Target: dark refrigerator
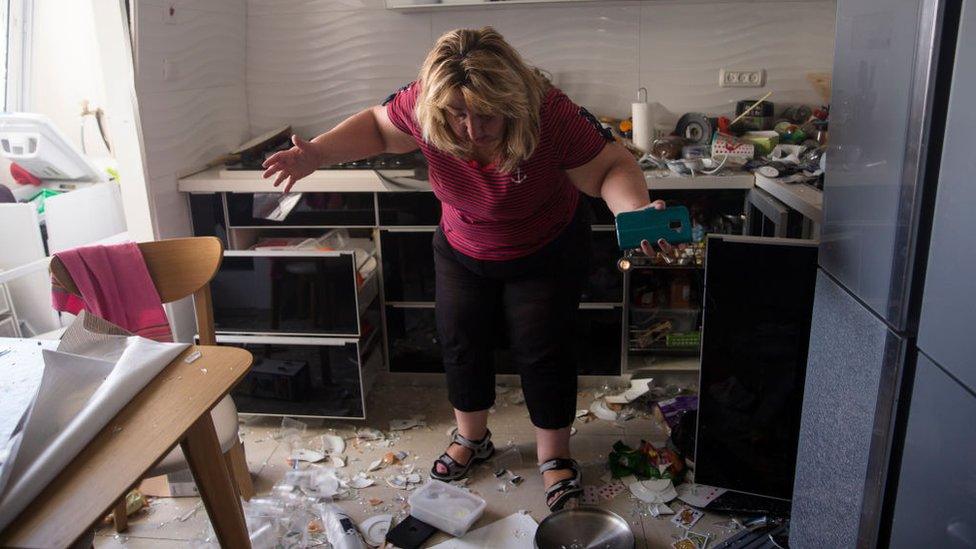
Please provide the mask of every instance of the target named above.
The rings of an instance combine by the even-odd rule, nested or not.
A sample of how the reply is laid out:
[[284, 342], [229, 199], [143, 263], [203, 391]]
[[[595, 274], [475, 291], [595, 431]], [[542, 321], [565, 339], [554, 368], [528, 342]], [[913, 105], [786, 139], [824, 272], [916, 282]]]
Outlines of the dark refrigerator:
[[976, 120], [976, 0], [838, 0], [827, 176], [824, 189], [824, 214], [793, 496], [790, 545], [799, 548], [868, 547], [976, 547], [976, 266], [973, 235], [976, 228], [976, 150], [972, 136]]

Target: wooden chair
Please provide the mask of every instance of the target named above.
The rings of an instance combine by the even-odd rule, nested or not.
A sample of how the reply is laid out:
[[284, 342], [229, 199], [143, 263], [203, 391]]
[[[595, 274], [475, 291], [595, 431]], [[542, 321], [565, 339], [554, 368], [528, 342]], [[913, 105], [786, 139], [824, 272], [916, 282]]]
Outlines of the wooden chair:
[[[192, 294], [200, 345], [216, 345], [211, 296], [209, 284], [217, 272], [223, 258], [223, 245], [219, 239], [212, 237], [194, 237], [147, 242], [138, 244], [151, 277], [163, 303], [170, 303]], [[228, 394], [211, 412], [227, 467], [235, 481], [239, 496], [249, 501], [254, 492], [252, 481], [247, 466], [243, 445], [239, 437], [236, 405]], [[174, 449], [145, 476], [150, 477], [189, 468], [178, 444]], [[63, 263], [57, 257], [53, 257], [50, 266], [52, 275], [70, 294], [81, 295]], [[115, 529], [120, 532], [127, 528], [124, 495], [114, 508]]]

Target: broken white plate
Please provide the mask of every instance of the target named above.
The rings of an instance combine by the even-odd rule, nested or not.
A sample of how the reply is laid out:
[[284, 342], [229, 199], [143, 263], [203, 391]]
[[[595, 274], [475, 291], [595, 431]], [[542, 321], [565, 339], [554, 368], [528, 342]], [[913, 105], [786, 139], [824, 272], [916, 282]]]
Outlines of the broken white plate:
[[303, 461], [313, 463], [317, 463], [323, 461], [326, 456], [324, 453], [314, 450], [305, 448], [299, 448], [292, 452], [289, 459], [295, 461]]
[[585, 409], [581, 409], [576, 411], [575, 415], [576, 419], [584, 417], [589, 414], [589, 410]]
[[619, 415], [615, 412], [607, 407], [607, 404], [602, 400], [596, 400], [590, 405], [590, 410], [597, 418], [608, 421], [615, 421]]
[[359, 530], [363, 535], [366, 543], [372, 547], [378, 547], [383, 544], [387, 533], [390, 529], [393, 516], [390, 514], [383, 514], [370, 517], [359, 524]]
[[340, 486], [340, 482], [338, 478], [330, 473], [326, 475], [320, 475], [312, 480], [308, 486], [303, 488], [304, 492], [309, 495], [319, 497], [333, 497], [339, 492]]
[[666, 503], [676, 498], [678, 495], [670, 479], [654, 479], [650, 480], [629, 482], [627, 485], [632, 494], [640, 500], [646, 503], [656, 504], [659, 503]]
[[346, 483], [350, 488], [357, 489], [362, 489], [374, 485], [375, 481], [361, 473], [353, 477]]
[[648, 509], [652, 517], [656, 517], [664, 515], [674, 515], [674, 510], [665, 503], [658, 503], [656, 504], [651, 504]]
[[394, 488], [405, 490], [411, 490], [417, 487], [423, 479], [416, 472], [408, 475], [395, 475], [387, 477], [386, 481], [388, 485]]
[[346, 466], [345, 461], [341, 457], [334, 455], [330, 455], [324, 465], [330, 466], [334, 468], [342, 468]]
[[322, 453], [336, 455], [344, 453], [346, 444], [343, 438], [336, 435], [326, 434], [320, 437]]
[[384, 460], [380, 459], [372, 462], [366, 470], [367, 472], [371, 472], [376, 471], [382, 468], [383, 466], [383, 461]]
[[645, 394], [650, 390], [650, 385], [654, 380], [650, 378], [631, 380], [631, 386], [627, 390], [620, 394], [607, 396], [605, 399], [606, 402], [612, 404], [625, 404], [633, 401]]
[[571, 427], [570, 436], [575, 436], [573, 435], [577, 434], [577, 430], [575, 427]]

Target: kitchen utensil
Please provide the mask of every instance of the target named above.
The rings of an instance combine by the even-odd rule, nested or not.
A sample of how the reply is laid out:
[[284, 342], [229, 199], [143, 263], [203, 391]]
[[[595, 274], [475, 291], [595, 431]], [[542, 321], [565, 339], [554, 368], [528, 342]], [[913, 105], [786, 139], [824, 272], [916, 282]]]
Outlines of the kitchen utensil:
[[565, 547], [571, 547], [583, 549], [633, 549], [635, 545], [635, 538], [626, 521], [618, 515], [605, 509], [593, 507], [582, 507], [574, 509], [565, 509], [551, 514], [539, 524], [535, 537], [535, 546], [540, 549], [553, 549]]

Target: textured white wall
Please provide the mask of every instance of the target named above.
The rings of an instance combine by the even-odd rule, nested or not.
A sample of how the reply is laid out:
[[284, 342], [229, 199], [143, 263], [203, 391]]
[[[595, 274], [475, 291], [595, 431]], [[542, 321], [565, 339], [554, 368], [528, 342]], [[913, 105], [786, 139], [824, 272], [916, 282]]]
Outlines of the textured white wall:
[[[187, 236], [192, 234], [186, 197], [177, 190], [177, 175], [231, 150], [248, 138], [248, 115], [245, 85], [245, 0], [141, 0], [134, 2], [136, 86], [146, 158], [147, 178], [156, 236], [160, 239]], [[168, 307], [177, 340], [190, 341], [195, 331], [191, 302], [189, 298]]]
[[[804, 78], [807, 72], [829, 72], [832, 66], [835, 0], [791, 2], [656, 0], [579, 5], [553, 4], [457, 9], [411, 13], [386, 10], [384, 0], [247, 0], [247, 98], [252, 134], [289, 123], [306, 136], [326, 130], [357, 110], [380, 101], [396, 87], [413, 79], [427, 50], [441, 33], [454, 28], [493, 25], [533, 64], [552, 73], [556, 83], [576, 101], [598, 114], [627, 116], [638, 86], [648, 87], [651, 101], [658, 101], [674, 113], [697, 111], [724, 115], [734, 110], [734, 101], [773, 90], [772, 102], [819, 104], [819, 98]], [[767, 69], [767, 86], [764, 90], [718, 88], [718, 74], [721, 67]]]
[[136, 83], [151, 197], [154, 207], [157, 239], [190, 235], [189, 217], [185, 197], [178, 192], [176, 182], [178, 173], [200, 165], [234, 148], [248, 138], [248, 116], [245, 95], [245, 0], [213, 0], [206, 2], [195, 0], [145, 0], [134, 3]]

